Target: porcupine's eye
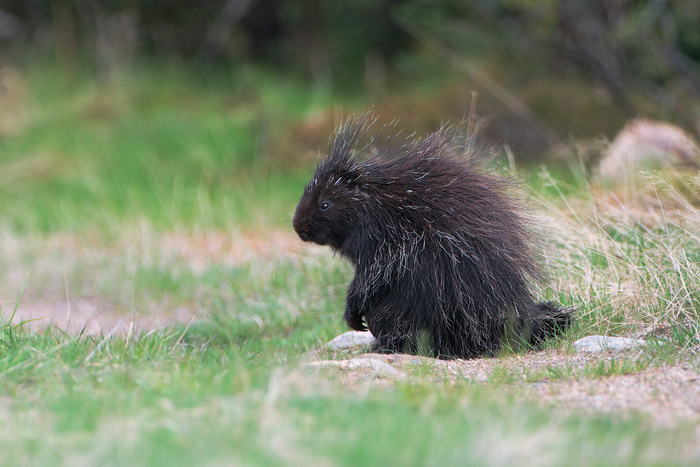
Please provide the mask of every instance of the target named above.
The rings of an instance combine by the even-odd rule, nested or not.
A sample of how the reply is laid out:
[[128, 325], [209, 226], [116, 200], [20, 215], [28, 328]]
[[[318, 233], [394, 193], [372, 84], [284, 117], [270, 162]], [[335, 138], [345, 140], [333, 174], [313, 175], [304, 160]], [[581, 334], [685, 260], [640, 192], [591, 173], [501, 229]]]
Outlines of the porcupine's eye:
[[328, 209], [330, 207], [329, 203], [325, 202], [320, 205], [320, 210], [324, 211]]

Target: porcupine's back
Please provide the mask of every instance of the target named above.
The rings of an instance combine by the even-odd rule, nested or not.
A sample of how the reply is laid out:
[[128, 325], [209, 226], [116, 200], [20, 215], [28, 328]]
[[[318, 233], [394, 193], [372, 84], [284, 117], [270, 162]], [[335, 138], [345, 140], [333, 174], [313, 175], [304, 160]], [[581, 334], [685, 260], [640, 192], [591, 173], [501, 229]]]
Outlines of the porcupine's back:
[[[356, 155], [365, 129], [365, 121], [351, 121], [337, 136], [328, 158], [320, 165], [297, 210], [295, 228], [303, 238], [332, 246], [355, 264], [356, 275], [349, 293], [359, 293], [368, 303], [365, 319], [381, 350], [392, 351], [424, 352], [444, 357], [469, 357], [495, 353], [501, 346], [505, 328], [534, 333], [522, 339], [530, 342], [549, 335], [547, 306], [535, 304], [528, 286], [529, 281], [539, 278], [531, 248], [532, 240], [520, 207], [508, 194], [509, 182], [485, 171], [478, 156], [465, 150], [465, 139], [448, 130], [441, 130], [419, 141], [404, 141], [363, 160]], [[333, 205], [332, 214], [308, 223], [309, 239], [298, 227], [305, 219], [304, 199], [320, 202], [327, 198]]]

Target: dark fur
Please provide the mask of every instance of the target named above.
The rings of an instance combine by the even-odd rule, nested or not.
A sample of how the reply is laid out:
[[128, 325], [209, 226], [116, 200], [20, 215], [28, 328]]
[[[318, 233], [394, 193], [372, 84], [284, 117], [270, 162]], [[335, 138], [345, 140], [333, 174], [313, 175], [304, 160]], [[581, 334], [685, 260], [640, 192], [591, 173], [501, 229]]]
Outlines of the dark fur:
[[466, 140], [445, 128], [422, 139], [393, 141], [388, 149], [371, 151], [365, 145], [370, 124], [367, 116], [349, 120], [337, 133], [327, 158], [318, 166], [297, 207], [293, 222], [294, 229], [303, 240], [329, 246], [350, 260], [355, 268], [355, 275], [349, 287], [344, 318], [352, 329], [365, 330], [363, 317], [376, 340], [375, 351], [421, 353], [446, 358], [469, 358], [497, 353], [505, 342], [541, 347], [544, 340], [568, 327], [572, 321], [571, 313], [551, 303], [536, 304], [528, 284], [540, 277], [532, 252], [532, 237], [521, 214], [522, 207], [508, 195], [509, 181], [483, 171], [477, 155], [465, 150]]

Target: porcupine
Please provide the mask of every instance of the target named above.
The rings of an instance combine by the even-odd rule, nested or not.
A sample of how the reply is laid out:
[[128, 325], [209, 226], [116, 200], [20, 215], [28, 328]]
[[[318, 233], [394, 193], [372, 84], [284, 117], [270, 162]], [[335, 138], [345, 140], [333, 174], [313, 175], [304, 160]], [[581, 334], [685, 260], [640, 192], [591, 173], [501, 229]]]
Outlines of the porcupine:
[[444, 358], [471, 358], [496, 354], [505, 343], [541, 347], [546, 339], [564, 331], [573, 321], [572, 312], [553, 303], [536, 303], [529, 284], [542, 278], [533, 250], [534, 238], [519, 202], [510, 196], [511, 180], [486, 171], [479, 151], [470, 150], [471, 141], [447, 126], [423, 138], [390, 139], [386, 148], [381, 148], [368, 136], [373, 123], [368, 115], [350, 118], [336, 132], [327, 157], [319, 164], [296, 209], [292, 225], [302, 240], [330, 246], [353, 264], [356, 273], [348, 288], [344, 318], [351, 328], [359, 331], [369, 329], [376, 339], [374, 351], [418, 353]]

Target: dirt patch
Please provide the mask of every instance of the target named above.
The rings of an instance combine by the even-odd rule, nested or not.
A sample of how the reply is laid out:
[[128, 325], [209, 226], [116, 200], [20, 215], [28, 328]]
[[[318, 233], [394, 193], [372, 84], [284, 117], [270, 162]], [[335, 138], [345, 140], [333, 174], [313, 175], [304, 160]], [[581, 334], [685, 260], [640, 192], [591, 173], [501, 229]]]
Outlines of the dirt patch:
[[174, 272], [188, 270], [198, 274], [215, 265], [227, 267], [242, 265], [255, 261], [266, 262], [312, 254], [328, 253], [305, 245], [293, 235], [278, 230], [264, 233], [216, 232], [197, 234], [178, 232], [160, 233], [146, 227], [137, 227], [112, 240], [89, 234], [74, 235], [58, 234], [43, 238], [20, 238], [5, 232], [0, 239], [0, 261], [6, 267], [0, 273], [0, 303], [3, 320], [11, 315], [19, 293], [27, 285], [12, 323], [26, 322], [29, 329], [42, 329], [52, 325], [73, 334], [83, 332], [92, 334], [125, 333], [133, 329], [144, 331], [165, 327], [203, 317], [205, 313], [197, 308], [197, 297], [192, 297], [192, 305], [185, 306], [169, 304], [167, 298], [134, 302], [128, 295], [133, 288], [133, 271], [141, 267]]
[[574, 406], [590, 413], [607, 412], [624, 413], [633, 411], [649, 415], [656, 423], [669, 426], [678, 421], [700, 422], [700, 373], [688, 366], [678, 365], [647, 369], [636, 374], [611, 376], [606, 378], [586, 379], [570, 379], [563, 381], [543, 381], [529, 385], [526, 392], [543, 401], [566, 407]]
[[[409, 375], [425, 370], [428, 377], [433, 377], [439, 380], [446, 378], [453, 381], [485, 382], [495, 377], [499, 377], [507, 382], [525, 382], [532, 377], [551, 368], [564, 369], [571, 372], [582, 368], [588, 364], [600, 360], [600, 355], [590, 353], [576, 354], [569, 354], [563, 351], [548, 350], [524, 355], [509, 356], [497, 358], [481, 358], [469, 360], [442, 360], [426, 357], [402, 354], [376, 354], [370, 353], [355, 355], [352, 359], [374, 359], [384, 362]], [[354, 375], [350, 371], [346, 376], [350, 380], [361, 375]], [[342, 358], [342, 353], [338, 352], [335, 357]], [[608, 359], [612, 358], [612, 354], [607, 354]]]
[[285, 257], [296, 255], [308, 248], [298, 239], [290, 234], [279, 231], [273, 231], [265, 234], [253, 233], [246, 233], [235, 235], [220, 233], [209, 233], [201, 235], [189, 235], [176, 233], [163, 235], [154, 247], [160, 254], [169, 254], [177, 257], [184, 261], [195, 271], [202, 271], [210, 264], [220, 262], [230, 265], [242, 264], [254, 260]]
[[[96, 298], [84, 298], [68, 301], [64, 299], [56, 301], [42, 299], [29, 299], [26, 303], [22, 302], [12, 320], [14, 324], [24, 323], [25, 327], [30, 330], [40, 330], [52, 326], [73, 335], [84, 333], [95, 335], [118, 334], [124, 335], [133, 332], [146, 332], [156, 329], [167, 329], [178, 323], [187, 323], [202, 315], [196, 309], [180, 308], [161, 311], [154, 307], [146, 312], [139, 312], [135, 311], [127, 312], [115, 308], [111, 302]], [[9, 314], [6, 308], [3, 308], [3, 319]]]
[[[514, 356], [468, 360], [439, 360], [408, 355], [359, 354], [347, 360], [348, 364], [327, 365], [306, 365], [306, 369], [337, 372], [347, 386], [376, 381], [381, 387], [399, 380], [424, 380], [446, 381], [450, 384], [502, 384], [502, 391], [510, 391], [534, 400], [543, 405], [552, 405], [567, 411], [583, 411], [589, 413], [608, 413], [624, 415], [634, 413], [647, 415], [656, 425], [669, 426], [679, 422], [700, 423], [700, 372], [689, 363], [649, 368], [633, 374], [602, 377], [586, 376], [583, 370], [592, 365], [639, 358], [643, 355], [639, 351], [571, 354], [559, 349]], [[377, 371], [377, 362], [389, 365], [397, 372]], [[374, 365], [358, 364], [362, 359], [373, 360]]]

